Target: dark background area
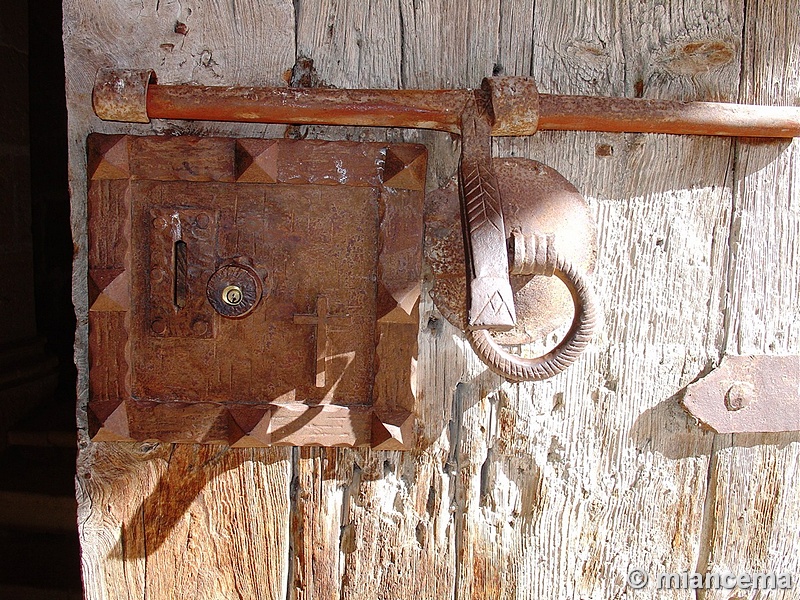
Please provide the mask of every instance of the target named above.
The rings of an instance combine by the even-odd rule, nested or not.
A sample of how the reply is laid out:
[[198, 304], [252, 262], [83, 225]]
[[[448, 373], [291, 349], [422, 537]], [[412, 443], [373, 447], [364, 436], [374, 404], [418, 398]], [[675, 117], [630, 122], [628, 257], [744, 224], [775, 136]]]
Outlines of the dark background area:
[[75, 317], [71, 299], [72, 240], [70, 226], [70, 208], [67, 173], [67, 118], [64, 85], [64, 60], [62, 40], [62, 18], [60, 2], [48, 1], [34, 4], [29, 14], [29, 88], [32, 219], [37, 332], [47, 339], [47, 349], [59, 359], [59, 382], [58, 393], [70, 398], [67, 404], [74, 408], [75, 384], [75, 371], [73, 356]]
[[0, 291], [0, 308], [4, 315], [0, 337], [0, 598], [53, 599], [82, 598], [74, 482], [76, 448], [74, 340], [75, 320], [71, 299], [72, 248], [67, 170], [67, 124], [60, 2], [29, 3], [17, 0], [0, 0], [0, 60], [4, 73], [0, 86], [0, 233], [0, 269], [6, 288]]

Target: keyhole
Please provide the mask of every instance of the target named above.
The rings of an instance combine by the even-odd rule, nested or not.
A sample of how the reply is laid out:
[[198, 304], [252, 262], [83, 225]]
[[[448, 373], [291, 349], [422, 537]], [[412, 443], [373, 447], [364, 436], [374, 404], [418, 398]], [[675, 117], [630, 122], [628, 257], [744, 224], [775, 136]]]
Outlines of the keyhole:
[[207, 284], [206, 295], [209, 302], [216, 312], [223, 317], [235, 319], [249, 314], [259, 302], [263, 291], [259, 275], [249, 267], [234, 263], [230, 263], [222, 266], [212, 275]]
[[174, 303], [178, 310], [182, 309], [186, 304], [187, 288], [188, 270], [187, 247], [186, 243], [181, 240], [177, 240], [174, 246]]
[[223, 289], [222, 294], [222, 298], [225, 303], [232, 306], [237, 306], [242, 302], [243, 298], [243, 294], [241, 288], [237, 286], [233, 285], [229, 285]]

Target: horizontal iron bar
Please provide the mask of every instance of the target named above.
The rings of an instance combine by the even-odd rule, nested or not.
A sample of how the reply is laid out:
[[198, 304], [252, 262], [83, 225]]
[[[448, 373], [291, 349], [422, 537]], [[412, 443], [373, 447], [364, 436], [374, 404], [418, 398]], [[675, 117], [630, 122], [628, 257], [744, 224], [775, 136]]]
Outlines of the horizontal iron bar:
[[[150, 118], [303, 124], [402, 127], [441, 130], [459, 134], [461, 114], [467, 98], [468, 90], [363, 90], [221, 87], [185, 85], [150, 85], [147, 94], [147, 113]], [[538, 130], [566, 130], [709, 135], [714, 136], [791, 137], [800, 135], [800, 108], [748, 105], [712, 102], [686, 102], [661, 100], [540, 94]]]
[[611, 132], [627, 132], [783, 138], [800, 137], [800, 107], [784, 107], [696, 101], [688, 102], [649, 99], [554, 95], [540, 94], [539, 130], [577, 130]]
[[467, 100], [467, 90], [347, 90], [316, 88], [273, 88], [227, 87], [181, 85], [170, 86], [151, 84], [147, 92], [147, 113], [150, 118], [300, 124], [402, 127], [443, 130], [459, 134], [461, 113]]
[[[94, 91], [95, 112], [105, 120], [147, 122], [150, 118], [298, 124], [401, 127], [441, 130], [460, 134], [462, 113], [473, 90], [401, 90], [306, 88], [235, 87], [157, 84], [152, 71], [110, 70], [99, 71]], [[800, 107], [781, 107], [712, 102], [687, 102], [667, 100], [538, 94], [533, 79], [518, 77], [486, 78], [482, 87], [494, 136], [528, 135], [540, 130], [572, 130], [785, 138], [800, 136]]]

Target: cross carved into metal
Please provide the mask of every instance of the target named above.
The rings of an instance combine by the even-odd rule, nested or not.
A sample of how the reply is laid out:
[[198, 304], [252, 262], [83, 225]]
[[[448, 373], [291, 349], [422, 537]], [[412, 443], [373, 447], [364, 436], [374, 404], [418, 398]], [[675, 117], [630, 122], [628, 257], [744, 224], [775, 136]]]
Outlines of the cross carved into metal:
[[315, 380], [316, 387], [323, 389], [326, 385], [326, 370], [328, 325], [342, 325], [347, 326], [351, 324], [351, 317], [347, 315], [329, 315], [328, 310], [328, 300], [326, 296], [321, 295], [317, 297], [315, 314], [294, 314], [294, 324], [312, 325], [316, 327], [315, 337], [316, 341]]

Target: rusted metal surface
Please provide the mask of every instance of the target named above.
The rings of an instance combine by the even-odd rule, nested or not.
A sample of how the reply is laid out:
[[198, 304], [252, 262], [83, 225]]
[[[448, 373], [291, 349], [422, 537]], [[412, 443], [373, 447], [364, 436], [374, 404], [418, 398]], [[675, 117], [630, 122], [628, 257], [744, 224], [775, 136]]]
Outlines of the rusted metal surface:
[[515, 354], [494, 339], [490, 330], [471, 330], [466, 333], [473, 349], [481, 360], [493, 371], [511, 381], [538, 381], [552, 377], [563, 371], [575, 362], [587, 347], [593, 337], [596, 324], [596, 308], [593, 293], [584, 275], [553, 248], [551, 243], [545, 242], [548, 238], [543, 236], [539, 238], [547, 248], [544, 252], [536, 253], [532, 264], [531, 275], [543, 275], [554, 276], [561, 280], [569, 291], [574, 307], [574, 315], [567, 334], [554, 348], [539, 356], [527, 357]]
[[314, 314], [293, 314], [293, 323], [301, 325], [312, 325], [315, 329], [316, 353], [315, 376], [315, 384], [317, 388], [326, 388], [326, 376], [328, 353], [328, 327], [348, 327], [352, 325], [352, 318], [348, 315], [330, 315], [328, 301], [326, 296], [320, 295], [317, 299]]
[[491, 131], [493, 136], [521, 136], [534, 134], [538, 130], [539, 96], [535, 82], [532, 78], [518, 77], [492, 77], [483, 79], [481, 87], [486, 96], [492, 126]]
[[183, 136], [94, 136], [89, 137], [89, 279], [90, 409], [93, 435], [98, 440], [154, 439], [169, 442], [222, 442], [243, 447], [273, 444], [370, 445], [384, 449], [401, 449], [412, 442], [415, 429], [417, 340], [422, 269], [423, 204], [427, 154], [423, 145], [402, 144], [218, 138]]
[[147, 94], [147, 113], [151, 118], [297, 124], [381, 126], [432, 129], [458, 133], [461, 113], [468, 97], [467, 90], [346, 90], [315, 88], [269, 88], [178, 85], [174, 86], [150, 85]]
[[[496, 158], [494, 163], [504, 200], [504, 213], [510, 241], [519, 236], [529, 240], [538, 236], [552, 236], [554, 249], [578, 270], [588, 274], [594, 272], [597, 250], [597, 227], [587, 202], [575, 187], [555, 170], [541, 163], [521, 158]], [[573, 314], [572, 298], [563, 284], [558, 280], [532, 276], [533, 271], [522, 264], [515, 255], [516, 245], [509, 246], [510, 268], [519, 273], [511, 277], [518, 314], [518, 326], [510, 332], [492, 335], [499, 343], [511, 345], [531, 343], [570, 319]]]
[[258, 305], [261, 300], [263, 292], [262, 277], [251, 267], [234, 261], [219, 267], [209, 279], [206, 289], [206, 295], [209, 302], [219, 315], [229, 318], [242, 318], [251, 313]]
[[800, 356], [726, 356], [718, 367], [698, 381], [688, 386], [682, 401], [686, 409], [703, 424], [720, 433], [773, 432], [800, 431]]
[[[800, 107], [763, 107], [701, 102], [677, 102], [640, 99], [539, 95], [533, 79], [513, 77], [486, 78], [479, 90], [340, 90], [332, 89], [183, 86], [160, 86], [150, 82], [151, 73], [110, 71], [99, 73], [95, 95], [103, 116], [116, 119], [129, 113], [134, 121], [151, 118], [263, 122], [268, 123], [380, 126], [436, 129], [462, 134], [462, 151], [459, 174], [466, 280], [461, 294], [451, 280], [439, 273], [434, 295], [446, 299], [441, 310], [466, 330], [476, 352], [492, 369], [513, 380], [538, 379], [562, 371], [588, 343], [594, 324], [593, 296], [582, 274], [583, 255], [576, 260], [561, 251], [561, 235], [554, 239], [539, 211], [569, 214], [560, 195], [566, 186], [545, 168], [533, 167], [544, 197], [557, 198], [552, 208], [550, 202], [532, 204], [533, 209], [509, 202], [519, 212], [516, 231], [506, 226], [504, 199], [491, 156], [491, 136], [531, 135], [539, 129], [558, 129], [787, 137], [800, 134]], [[525, 343], [543, 319], [529, 316], [543, 313], [536, 294], [526, 291], [533, 274], [553, 275], [562, 280], [569, 295], [564, 304], [574, 307], [568, 335], [546, 355], [528, 360], [507, 352], [501, 345]], [[275, 156], [268, 153], [254, 163], [249, 154], [235, 158], [240, 169], [254, 172], [257, 179], [271, 171]], [[240, 303], [241, 286], [226, 283], [214, 296], [233, 294]], [[176, 280], [174, 303], [183, 302], [183, 280]], [[324, 384], [325, 371], [318, 355], [315, 380]], [[587, 227], [593, 263], [594, 226]], [[152, 325], [166, 335], [165, 317]], [[232, 303], [223, 301], [217, 311], [231, 311]], [[517, 301], [521, 307], [522, 328], [518, 326]], [[507, 242], [511, 240], [511, 280]], [[386, 169], [393, 170], [391, 157], [387, 155]], [[577, 190], [565, 194], [574, 199]], [[318, 344], [317, 355], [325, 349]]]
[[[145, 322], [149, 324], [149, 335], [160, 339], [183, 338], [208, 339], [213, 338], [216, 332], [214, 310], [206, 301], [204, 294], [192, 293], [196, 290], [203, 290], [214, 267], [215, 258], [210, 249], [218, 231], [218, 214], [214, 208], [200, 208], [170, 207], [154, 205], [146, 208], [140, 216], [142, 237], [148, 241], [136, 248], [135, 253], [139, 264], [147, 264], [148, 268], [141, 271], [142, 278], [133, 284], [149, 292], [140, 296], [140, 306]], [[179, 259], [178, 247], [182, 243], [185, 249], [182, 265]]]
[[[572, 281], [593, 271], [596, 259], [596, 226], [586, 202], [574, 187], [554, 170], [538, 162], [520, 158], [494, 158], [492, 164], [502, 198], [507, 236], [529, 238], [545, 236], [557, 240], [558, 254], [574, 265]], [[519, 346], [537, 342], [565, 323], [584, 324], [565, 336], [586, 345], [593, 320], [591, 306], [578, 308], [578, 321], [570, 288], [554, 277], [535, 277], [536, 269], [526, 270], [517, 260], [511, 247], [509, 254], [511, 269], [523, 271], [510, 277], [518, 319], [515, 327], [508, 331], [474, 332], [468, 334], [477, 352], [493, 370], [512, 380], [541, 379], [548, 370], [523, 368], [518, 365], [519, 356], [512, 355], [507, 346]], [[459, 201], [455, 184], [427, 194], [425, 220], [425, 256], [433, 281], [432, 297], [442, 314], [457, 327], [467, 330], [467, 306], [465, 270], [459, 259], [464, 255], [462, 227], [458, 219]], [[550, 375], [555, 374], [554, 365], [563, 364], [561, 357], [547, 363]], [[551, 267], [555, 267], [555, 253], [550, 249]], [[570, 350], [567, 354], [574, 360], [578, 354]], [[543, 255], [546, 265], [548, 254], [545, 246]], [[584, 282], [581, 287], [589, 293]]]
[[539, 130], [576, 130], [614, 132], [626, 132], [786, 138], [800, 135], [800, 108], [750, 105], [708, 102], [684, 102], [665, 100], [582, 96], [550, 95], [542, 94], [539, 98]]
[[147, 98], [148, 92], [148, 87], [156, 82], [155, 72], [150, 70], [104, 69], [98, 72], [92, 96], [93, 107], [97, 116], [103, 120], [145, 123], [149, 122]]
[[[98, 72], [94, 94], [95, 111], [101, 119], [124, 121], [147, 122], [149, 118], [184, 119], [300, 124], [403, 127], [431, 129], [460, 133], [461, 115], [471, 95], [472, 90], [359, 90], [157, 85], [151, 71], [109, 69]], [[534, 80], [520, 77], [494, 77], [485, 79], [482, 87], [488, 94], [493, 136], [531, 135], [538, 130], [576, 130], [762, 137], [792, 137], [800, 135], [800, 107], [777, 107], [723, 103], [537, 94]]]
[[462, 221], [465, 233], [468, 286], [468, 311], [467, 324], [469, 329], [509, 330], [516, 324], [516, 318], [509, 276], [508, 259], [506, 249], [506, 236], [500, 190], [492, 166], [490, 125], [486, 99], [483, 94], [476, 94], [468, 103], [462, 116], [462, 142], [459, 175]]
[[[502, 199], [507, 237], [513, 237], [515, 233], [530, 236], [536, 233], [555, 236], [559, 252], [584, 273], [593, 273], [596, 260], [597, 227], [587, 203], [574, 186], [554, 170], [538, 162], [522, 158], [494, 158], [492, 162]], [[441, 313], [456, 327], [466, 331], [466, 277], [463, 261], [464, 251], [462, 227], [459, 217], [458, 188], [453, 184], [427, 194], [425, 216], [425, 255], [433, 280], [432, 296]], [[494, 331], [493, 336], [499, 343], [510, 345], [528, 344], [538, 341], [571, 319], [574, 311], [569, 293], [561, 282], [551, 278], [511, 274], [510, 280], [517, 312], [517, 325], [507, 332]], [[513, 252], [509, 252], [509, 261], [514, 264]]]

